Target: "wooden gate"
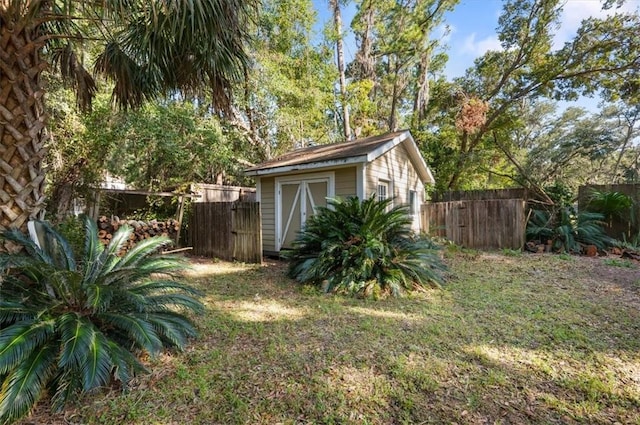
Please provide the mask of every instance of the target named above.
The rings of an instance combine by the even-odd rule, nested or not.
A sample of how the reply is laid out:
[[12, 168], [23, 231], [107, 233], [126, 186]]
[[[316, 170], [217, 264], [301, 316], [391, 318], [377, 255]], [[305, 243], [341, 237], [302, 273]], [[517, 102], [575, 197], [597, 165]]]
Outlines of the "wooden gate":
[[261, 227], [260, 204], [257, 202], [234, 202], [232, 209], [232, 234], [233, 252], [232, 256], [234, 260], [249, 263], [262, 263], [262, 238]]
[[193, 247], [193, 254], [198, 255], [217, 258], [229, 261], [237, 261], [253, 263], [262, 263], [262, 241], [260, 213], [260, 205], [256, 202], [204, 202], [202, 203], [193, 203], [189, 229], [190, 243]]
[[491, 200], [473, 200], [429, 203], [422, 206], [422, 225], [424, 229], [429, 229], [429, 233], [433, 236], [444, 237], [461, 246], [474, 249], [500, 249], [504, 248], [521, 249], [525, 242], [525, 228], [526, 224], [525, 209], [525, 201], [521, 199], [493, 199]]

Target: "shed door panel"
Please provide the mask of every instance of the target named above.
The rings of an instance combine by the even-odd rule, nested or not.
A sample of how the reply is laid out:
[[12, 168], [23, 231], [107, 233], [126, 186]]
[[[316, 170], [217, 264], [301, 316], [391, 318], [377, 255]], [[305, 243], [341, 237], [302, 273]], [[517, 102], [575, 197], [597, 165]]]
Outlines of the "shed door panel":
[[281, 233], [280, 237], [282, 247], [290, 247], [296, 236], [296, 232], [301, 228], [301, 198], [302, 186], [301, 182], [295, 182], [293, 183], [283, 183], [281, 187], [281, 205], [282, 205], [280, 222], [281, 224]]
[[322, 206], [326, 207], [327, 203], [326, 199], [328, 195], [328, 182], [324, 181], [319, 182], [311, 182], [306, 184], [307, 217], [314, 214], [317, 206]]
[[315, 179], [311, 180], [304, 180], [292, 182], [284, 182], [281, 184], [280, 199], [281, 204], [280, 217], [280, 233], [279, 237], [280, 243], [280, 248], [291, 248], [294, 240], [308, 218], [313, 215], [316, 207], [328, 205], [326, 199], [329, 193], [329, 181], [326, 179]]

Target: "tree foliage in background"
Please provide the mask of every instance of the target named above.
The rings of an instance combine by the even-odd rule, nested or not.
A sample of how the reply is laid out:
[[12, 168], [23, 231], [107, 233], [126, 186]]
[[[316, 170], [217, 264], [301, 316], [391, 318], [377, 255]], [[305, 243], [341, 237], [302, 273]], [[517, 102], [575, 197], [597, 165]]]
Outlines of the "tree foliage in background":
[[394, 2], [383, 0], [362, 0], [356, 2], [357, 14], [351, 25], [356, 37], [357, 50], [354, 60], [348, 67], [354, 96], [365, 86], [370, 86], [367, 96], [373, 107], [361, 108], [362, 96], [355, 97], [356, 113], [352, 116], [356, 136], [368, 136], [407, 127], [414, 122], [423, 119], [430, 97], [430, 79], [433, 71], [443, 69], [445, 61], [438, 31], [445, 13], [457, 4], [458, 0], [413, 0]]
[[51, 92], [50, 123], [51, 137], [47, 145], [48, 194], [47, 211], [55, 221], [61, 221], [71, 210], [73, 199], [79, 196], [89, 197], [107, 174], [120, 177], [134, 188], [153, 191], [184, 190], [191, 183], [213, 183], [241, 185], [252, 184], [242, 174], [247, 165], [260, 161], [261, 155], [247, 139], [206, 107], [196, 107], [197, 101], [175, 99], [150, 102], [135, 110], [119, 111], [112, 108], [107, 87], [100, 87], [93, 101], [92, 111], [83, 113], [75, 109], [73, 95], [70, 90], [59, 87]]
[[[108, 108], [89, 116], [87, 121], [91, 131], [87, 134], [90, 144], [111, 146], [106, 167], [112, 174], [124, 177], [126, 182], [137, 188], [148, 190], [171, 190], [189, 183], [219, 183], [236, 184], [245, 182], [241, 169], [257, 159], [257, 155], [246, 140], [223, 126], [217, 117], [195, 106], [193, 102], [175, 100], [150, 103], [135, 111], [113, 114]], [[109, 124], [106, 129], [100, 130], [105, 118]]]
[[49, 393], [54, 410], [61, 409], [74, 395], [108, 385], [115, 380], [125, 385], [135, 374], [145, 370], [138, 357], [144, 353], [156, 355], [165, 347], [183, 348], [188, 338], [195, 336], [195, 328], [185, 313], [201, 311], [202, 306], [197, 299], [198, 292], [175, 280], [175, 275], [185, 268], [185, 261], [177, 257], [155, 255], [160, 247], [170, 242], [168, 238], [151, 238], [139, 243], [124, 255], [118, 256], [131, 231], [127, 226], [118, 229], [107, 248], [100, 243], [95, 224], [88, 217], [85, 221], [85, 243], [83, 252], [76, 258], [67, 240], [43, 222], [39, 222], [43, 229], [40, 247], [16, 229], [1, 234], [5, 240], [24, 246], [24, 251], [17, 254], [0, 254], [0, 268], [4, 278], [0, 287], [0, 423], [10, 423], [27, 414], [44, 393]]
[[258, 21], [250, 28], [253, 40], [250, 46], [251, 63], [244, 76], [243, 84], [236, 87], [231, 118], [227, 121], [250, 142], [261, 159], [271, 158], [307, 142], [326, 143], [338, 140], [339, 129], [336, 120], [336, 106], [333, 86], [337, 76], [336, 66], [331, 61], [331, 48], [327, 43], [315, 41], [313, 25], [316, 20], [316, 13], [310, 0], [264, 0]]
[[[436, 177], [436, 190], [524, 186], [547, 202], [553, 197], [544, 190], [558, 181], [575, 191], [582, 184], [637, 182], [640, 153], [637, 144], [640, 128], [638, 117], [638, 55], [637, 14], [614, 14], [603, 19], [588, 18], [565, 46], [554, 45], [554, 35], [563, 4], [555, 0], [515, 0], [505, 2], [498, 28], [502, 48], [482, 55], [464, 77], [451, 81], [441, 74], [447, 61], [442, 40], [447, 31], [445, 13], [458, 3], [453, 0], [415, 0], [397, 3], [380, 0], [356, 1], [356, 15], [349, 24], [356, 39], [356, 55], [348, 65], [345, 97], [338, 91], [339, 74], [332, 52], [338, 36], [331, 22], [322, 34], [316, 33], [317, 14], [311, 0], [265, 0], [257, 19], [244, 26], [244, 32], [252, 36], [245, 67], [236, 70], [223, 97], [227, 107], [212, 108], [205, 96], [206, 84], [195, 90], [187, 84], [150, 103], [131, 115], [110, 111], [106, 86], [98, 81], [93, 114], [86, 117], [74, 112], [70, 89], [50, 91], [51, 135], [47, 164], [51, 173], [51, 210], [63, 205], [68, 193], [56, 188], [97, 180], [105, 169], [142, 188], [163, 189], [191, 181], [245, 183], [239, 172], [247, 165], [311, 143], [328, 143], [342, 140], [343, 104], [348, 104], [352, 130], [358, 136], [375, 135], [396, 127], [409, 128]], [[557, 99], [574, 99], [583, 94], [602, 96], [601, 111], [591, 113], [577, 108], [559, 109]], [[78, 64], [88, 63], [103, 51], [99, 42], [72, 43]], [[92, 22], [83, 22], [82, 30], [91, 33]], [[62, 65], [63, 50], [59, 50], [55, 64]], [[47, 77], [55, 86], [60, 76]]]
[[347, 293], [367, 297], [371, 296], [398, 295], [404, 292], [441, 284], [444, 267], [434, 244], [428, 239], [415, 236], [410, 228], [411, 220], [407, 206], [397, 206], [390, 209], [391, 199], [379, 201], [373, 196], [362, 201], [354, 197], [343, 200], [329, 200], [329, 207], [319, 207], [316, 213], [309, 219], [293, 244], [294, 248], [288, 255], [290, 263], [288, 275], [302, 283], [323, 286], [327, 292]]
[[[5, 166], [0, 170], [2, 207], [0, 211], [0, 227], [20, 227], [43, 208], [44, 175], [42, 169], [47, 134], [42, 73], [48, 61], [77, 93], [77, 105], [82, 108], [90, 107], [96, 88], [95, 80], [87, 68], [91, 65], [95, 71], [113, 80], [113, 100], [124, 109], [139, 106], [147, 100], [173, 93], [177, 90], [187, 93], [205, 93], [210, 96], [212, 106], [218, 111], [228, 111], [233, 83], [238, 81], [247, 62], [244, 46], [248, 36], [246, 29], [252, 1], [241, 0], [172, 2], [156, 1], [120, 1], [88, 2], [76, 0], [9, 0], [0, 3], [0, 83], [0, 103], [3, 113], [3, 125], [0, 129], [0, 143], [5, 153]], [[95, 49], [93, 65], [86, 63], [84, 40], [90, 40]]]
[[[607, 99], [613, 99], [616, 92], [619, 96], [631, 96], [631, 90], [622, 90], [630, 82], [637, 81], [640, 67], [640, 37], [637, 31], [640, 19], [637, 14], [617, 13], [604, 19], [590, 18], [583, 21], [575, 37], [560, 48], [554, 50], [553, 37], [562, 9], [562, 2], [553, 0], [513, 0], [505, 3], [497, 28], [502, 49], [488, 52], [477, 60], [474, 67], [469, 69], [464, 77], [441, 85], [440, 99], [433, 103], [432, 116], [438, 120], [435, 124], [427, 121], [422, 124], [425, 132], [434, 131], [434, 135], [420, 140], [424, 151], [433, 158], [434, 163], [445, 162], [444, 173], [436, 173], [439, 187], [443, 189], [465, 188], [480, 184], [476, 170], [482, 169], [485, 185], [493, 170], [508, 176], [516, 174], [518, 168], [506, 152], [514, 152], [513, 135], [516, 130], [525, 128], [522, 111], [529, 103], [544, 99], [576, 99], [579, 95], [602, 94]], [[460, 106], [457, 101], [461, 96], [477, 98], [489, 104], [485, 123], [471, 136], [453, 128]]]

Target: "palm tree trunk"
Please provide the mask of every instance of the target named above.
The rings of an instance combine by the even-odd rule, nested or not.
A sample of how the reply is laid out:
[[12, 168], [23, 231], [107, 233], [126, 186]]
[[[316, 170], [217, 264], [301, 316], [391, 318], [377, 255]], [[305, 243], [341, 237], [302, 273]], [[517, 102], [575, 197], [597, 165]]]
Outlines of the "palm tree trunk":
[[23, 21], [8, 19], [0, 27], [0, 230], [12, 227], [25, 229], [27, 221], [44, 208], [44, 173], [42, 167], [42, 161], [45, 154], [44, 146], [47, 136], [45, 125], [44, 100], [44, 92], [40, 84], [40, 75], [46, 63], [39, 58], [39, 51], [43, 44], [37, 38], [37, 29], [27, 25]]

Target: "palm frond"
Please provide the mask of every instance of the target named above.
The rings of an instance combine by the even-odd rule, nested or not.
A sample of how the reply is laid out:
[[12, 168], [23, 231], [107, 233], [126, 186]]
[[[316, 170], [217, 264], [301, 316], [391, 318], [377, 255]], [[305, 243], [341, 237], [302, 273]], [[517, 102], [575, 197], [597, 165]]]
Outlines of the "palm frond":
[[[167, 237], [156, 237], [152, 238], [149, 238], [139, 242], [123, 256], [120, 263], [120, 267], [131, 267], [135, 266], [140, 262], [156, 252], [161, 248], [172, 243], [171, 239]], [[185, 260], [174, 256], [165, 257], [167, 260], [167, 264], [171, 262], [175, 264], [176, 269], [183, 269], [186, 265]]]
[[441, 273], [444, 268], [431, 243], [427, 244], [412, 235], [408, 207], [403, 205], [389, 208], [391, 200], [378, 201], [372, 197], [361, 202], [355, 198], [329, 200], [329, 206], [318, 208], [315, 215], [309, 219], [295, 241], [293, 250], [286, 255], [289, 260], [289, 276], [303, 283], [323, 284], [330, 291], [362, 294], [366, 296], [374, 292], [389, 292], [394, 295], [426, 285], [437, 286], [442, 282]]
[[62, 368], [76, 368], [83, 363], [89, 353], [91, 344], [95, 337], [96, 330], [92, 323], [87, 319], [76, 313], [68, 313], [61, 316], [58, 320], [59, 331], [62, 341], [62, 349], [58, 365]]
[[[202, 305], [198, 300], [199, 292], [175, 279], [186, 263], [181, 259], [157, 255], [157, 247], [167, 243], [163, 238], [144, 243], [129, 256], [119, 257], [121, 244], [128, 239], [128, 229], [119, 230], [110, 246], [102, 247], [98, 240], [95, 223], [85, 218], [85, 247], [82, 258], [76, 262], [69, 244], [62, 236], [45, 223], [41, 223], [42, 249], [29, 239], [13, 231], [3, 232], [5, 238], [25, 245], [28, 249], [18, 254], [0, 254], [0, 267], [4, 274], [0, 287], [0, 376], [2, 384], [0, 422], [11, 421], [27, 412], [46, 387], [50, 391], [53, 408], [60, 409], [74, 394], [108, 384], [114, 377], [126, 385], [133, 374], [144, 370], [135, 354], [141, 348], [154, 355], [165, 346], [184, 347], [188, 338], [195, 336], [195, 328], [185, 313], [201, 311]], [[171, 278], [155, 279], [168, 274]], [[34, 366], [29, 371], [25, 365]]]
[[146, 370], [142, 364], [131, 352], [112, 340], [108, 340], [109, 351], [114, 367], [113, 374], [116, 379], [126, 386], [131, 378], [133, 374], [146, 372]]
[[109, 382], [111, 375], [111, 371], [113, 363], [109, 351], [108, 339], [100, 332], [92, 332], [86, 355], [85, 360], [81, 366], [81, 370], [83, 378], [83, 390], [88, 391], [94, 388], [105, 385]]
[[54, 374], [57, 349], [55, 344], [51, 343], [41, 346], [8, 373], [3, 379], [2, 391], [0, 393], [0, 423], [10, 423], [27, 414], [33, 407], [42, 394], [47, 381]]
[[58, 374], [53, 377], [48, 387], [49, 392], [51, 395], [51, 407], [54, 412], [60, 412], [64, 407], [67, 401], [83, 389], [79, 370], [75, 368], [67, 367], [69, 368], [59, 369]]
[[154, 355], [159, 352], [163, 345], [158, 335], [155, 330], [145, 318], [146, 314], [139, 318], [135, 313], [121, 314], [115, 313], [101, 313], [96, 316], [102, 320], [125, 334], [131, 341], [135, 342], [137, 346], [145, 349], [149, 354]]
[[0, 328], [5, 328], [1, 325], [12, 324], [24, 320], [29, 319], [33, 319], [37, 313], [31, 309], [28, 308], [23, 304], [19, 302], [15, 302], [10, 300], [0, 301]]
[[84, 269], [92, 269], [94, 263], [98, 260], [104, 249], [98, 237], [98, 229], [96, 223], [87, 214], [82, 217], [84, 223], [85, 235], [85, 248]]
[[156, 331], [161, 337], [166, 339], [172, 345], [180, 349], [184, 348], [188, 338], [194, 337], [197, 333], [193, 324], [181, 316], [171, 312], [164, 312], [160, 313], [153, 313], [148, 315], [148, 319]]
[[2, 329], [0, 337], [0, 375], [9, 373], [13, 368], [26, 360], [35, 350], [44, 345], [54, 332], [53, 322], [49, 321], [36, 322], [30, 321], [23, 321], [14, 324]]

